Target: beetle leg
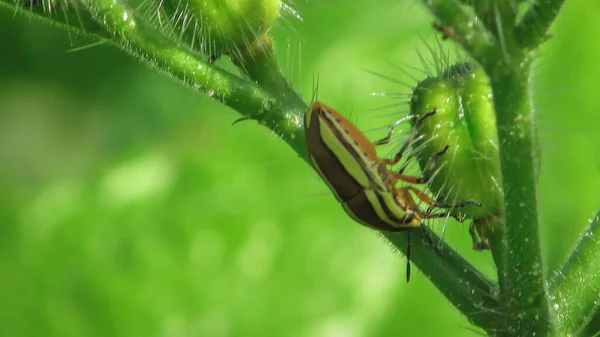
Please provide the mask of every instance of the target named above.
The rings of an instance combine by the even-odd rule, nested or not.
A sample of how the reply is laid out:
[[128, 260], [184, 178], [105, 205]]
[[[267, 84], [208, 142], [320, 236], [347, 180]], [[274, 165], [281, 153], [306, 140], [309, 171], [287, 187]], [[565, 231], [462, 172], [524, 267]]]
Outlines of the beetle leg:
[[404, 163], [397, 172], [402, 175], [407, 168], [409, 163], [416, 157], [414, 156], [416, 155], [412, 154], [408, 156]]
[[435, 172], [434, 170], [435, 166], [436, 163], [440, 156], [441, 156], [446, 153], [450, 146], [448, 143], [443, 149], [432, 156], [426, 167], [424, 171], [423, 177], [420, 178], [420, 184], [424, 184], [430, 181], [433, 176]]
[[393, 185], [395, 186], [398, 181], [402, 181], [413, 184], [423, 184], [427, 182], [428, 181], [424, 181], [422, 177], [412, 176], [394, 172], [390, 172], [390, 175], [392, 178]]
[[436, 201], [434, 207], [439, 208], [445, 208], [449, 209], [454, 208], [458, 208], [463, 207], [468, 205], [481, 206], [482, 204], [483, 203], [472, 200], [462, 200], [464, 201], [459, 201], [454, 204], [446, 204], [440, 203]]
[[469, 205], [481, 206], [482, 203], [471, 200], [459, 201], [454, 204], [447, 204], [439, 203], [438, 201], [434, 200], [430, 197], [424, 192], [412, 186], [406, 186], [402, 189], [413, 192], [419, 199], [430, 206], [430, 210], [426, 213], [430, 213], [431, 209], [436, 208], [445, 208], [449, 209], [463, 207]]
[[[443, 150], [439, 152], [432, 156], [430, 163], [426, 169], [425, 174], [421, 177], [405, 175], [403, 173], [406, 169], [411, 160], [414, 158], [414, 155], [410, 155], [403, 165], [400, 168], [397, 173], [391, 172], [392, 176], [397, 180], [401, 180], [409, 183], [418, 184], [427, 184], [434, 174], [433, 168], [440, 155], [441, 156], [448, 150], [449, 146], [448, 144]], [[393, 160], [381, 160], [384, 164], [393, 166], [395, 164]]]
[[412, 186], [406, 186], [402, 188], [402, 189], [413, 192], [420, 200], [432, 207], [437, 207], [437, 202], [430, 197], [424, 192]]
[[379, 140], [374, 142], [373, 143], [374, 146], [378, 146], [382, 145], [387, 144], [391, 141], [393, 133], [394, 126], [390, 126], [388, 134], [385, 138]]
[[424, 192], [412, 186], [406, 186], [401, 189], [407, 192], [410, 191], [414, 193], [416, 197], [422, 201], [429, 206], [425, 213], [422, 216], [427, 219], [436, 218], [446, 218], [450, 216], [454, 218], [459, 222], [464, 222], [465, 218], [464, 216], [460, 217], [459, 215], [453, 214], [451, 212], [431, 213], [435, 208], [446, 208], [451, 209], [461, 207], [468, 205], [472, 205], [481, 206], [481, 203], [474, 201], [466, 200], [468, 201], [460, 201], [454, 204], [441, 204], [434, 200], [430, 197]]
[[427, 213], [427, 216], [426, 214], [425, 219], [444, 218], [452, 217], [456, 220], [461, 223], [464, 222], [465, 218], [463, 215], [463, 217], [459, 217], [459, 216], [450, 212], [442, 212], [438, 213]]
[[[396, 154], [393, 159], [386, 159], [381, 161], [386, 165], [393, 166], [397, 164], [402, 158], [402, 157], [412, 142], [417, 138], [417, 134], [418, 130], [425, 119], [432, 116], [436, 113], [435, 107], [434, 110], [423, 115], [416, 121], [414, 126], [411, 132], [409, 137], [398, 152]], [[391, 138], [391, 129], [388, 136], [387, 143]], [[381, 145], [380, 140], [377, 145]]]
[[[426, 217], [425, 217], [426, 219], [443, 218], [447, 218], [451, 216], [456, 218], [454, 215], [449, 212], [441, 212], [439, 213], [428, 213]], [[461, 222], [463, 221], [458, 220]]]
[[[488, 239], [479, 239], [478, 235], [477, 235], [475, 227], [474, 222], [472, 222], [469, 227], [469, 232], [472, 239], [473, 245], [473, 249], [477, 251], [486, 250], [490, 248]], [[449, 212], [442, 212], [438, 213], [434, 213], [432, 214], [430, 213], [424, 218], [428, 219], [437, 218], [448, 218], [449, 216], [453, 217], [460, 222], [462, 222], [466, 219], [462, 218], [459, 218]]]
[[475, 226], [475, 222], [472, 222], [469, 228], [469, 232], [472, 238], [473, 245], [473, 249], [477, 251], [490, 249], [489, 242], [487, 239], [484, 239], [480, 240], [476, 232]]
[[[414, 157], [412, 154], [402, 166], [397, 173], [392, 173], [392, 176], [397, 180], [401, 180], [409, 183], [418, 184], [426, 184], [433, 177], [435, 164], [441, 155], [446, 153], [450, 146], [449, 144], [440, 151], [432, 156], [423, 176], [421, 177], [403, 175], [403, 171], [407, 168], [409, 161]], [[383, 160], [384, 164], [390, 165], [392, 161], [388, 160]]]

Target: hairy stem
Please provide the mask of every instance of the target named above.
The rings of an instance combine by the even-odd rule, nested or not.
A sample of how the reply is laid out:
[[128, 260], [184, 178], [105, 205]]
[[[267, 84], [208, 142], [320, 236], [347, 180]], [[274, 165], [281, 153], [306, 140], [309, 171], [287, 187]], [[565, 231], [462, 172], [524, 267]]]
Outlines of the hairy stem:
[[422, 0], [427, 7], [437, 18], [440, 22], [436, 25], [443, 34], [443, 38], [451, 38], [461, 45], [466, 51], [472, 55], [478, 55], [477, 59], [480, 63], [484, 64], [495, 57], [498, 53], [498, 48], [494, 43], [493, 35], [487, 29], [484, 24], [467, 12], [464, 6], [457, 2], [452, 0]]
[[172, 44], [158, 32], [141, 21], [136, 21], [128, 8], [117, 0], [87, 0], [89, 11], [98, 21], [103, 23], [109, 31], [113, 32], [123, 48], [127, 50], [134, 50], [150, 63], [167, 68], [178, 77], [182, 78], [196, 89], [203, 92], [240, 112], [247, 118], [259, 120], [268, 126], [305, 158], [305, 148], [303, 139], [302, 116], [307, 107], [297, 96], [291, 98], [292, 103], [288, 104], [290, 97], [276, 96], [251, 82], [234, 76], [226, 72], [222, 71], [212, 64], [194, 57], [184, 50]]
[[[450, 247], [443, 243], [441, 249], [444, 257], [440, 257], [428, 241], [423, 231], [416, 229], [411, 232], [411, 262], [415, 264], [452, 304], [458, 309], [475, 325], [489, 331], [497, 330], [498, 315], [497, 286], [481, 274]], [[408, 245], [408, 233], [387, 233], [383, 235], [393, 244], [396, 249], [402, 251], [406, 256]], [[434, 242], [440, 242], [438, 237], [432, 233], [427, 232]]]
[[[154, 68], [176, 78], [192, 89], [205, 93], [214, 99], [238, 111], [244, 116], [256, 119], [274, 115], [274, 119], [288, 115], [277, 108], [276, 99], [267, 91], [252, 82], [229, 73], [179, 47], [142, 21], [138, 21], [126, 7], [117, 1], [106, 0], [88, 1], [83, 4], [88, 7], [70, 4], [61, 6], [52, 12], [36, 7], [25, 9], [19, 6], [24, 4], [8, 0], [0, 0], [0, 4], [16, 12], [26, 13], [42, 20], [51, 20], [70, 30], [98, 37], [116, 45], [126, 52], [139, 58]], [[293, 132], [286, 132], [285, 126], [289, 124], [279, 120], [279, 134], [288, 139], [298, 135], [299, 131]], [[296, 119], [291, 119], [293, 124], [299, 124]]]
[[557, 329], [564, 336], [577, 336], [582, 332], [597, 310], [600, 303], [600, 259], [600, 209], [591, 221], [589, 226], [576, 247], [571, 254], [562, 270], [551, 279], [549, 289], [551, 304], [558, 323]]
[[[269, 128], [279, 134], [294, 134], [294, 137], [287, 140], [291, 147], [295, 149], [298, 154], [305, 158], [308, 158], [306, 153], [303, 134], [299, 134], [303, 129], [298, 129], [298, 125], [302, 125], [304, 114], [308, 108], [303, 100], [288, 82], [282, 73], [277, 60], [272, 40], [268, 35], [263, 35], [256, 37], [254, 41], [239, 49], [237, 53], [231, 57], [233, 62], [249, 76], [253, 80], [264, 89], [273, 95], [276, 99], [274, 103], [278, 110], [287, 114], [271, 115], [268, 119], [262, 118], [260, 120]], [[258, 115], [255, 119], [260, 119]]]
[[487, 25], [477, 23], [477, 19], [466, 14], [465, 5], [451, 0], [422, 0], [441, 22], [440, 31], [460, 44], [477, 61], [483, 66], [490, 80], [496, 114], [504, 203], [503, 223], [496, 223], [502, 228], [490, 238], [495, 260], [497, 264], [500, 284], [500, 305], [505, 321], [499, 334], [508, 336], [547, 335], [554, 331], [555, 323], [551, 315], [545, 286], [539, 238], [536, 187], [537, 168], [536, 164], [535, 139], [529, 80], [532, 55], [542, 40], [538, 38], [530, 39], [530, 49], [523, 48], [523, 39], [518, 35], [526, 32], [533, 37], [543, 35], [558, 12], [561, 1], [552, 1], [551, 8], [537, 19], [544, 32], [530, 28], [534, 11], [546, 5], [548, 1], [536, 1], [526, 15], [521, 25], [517, 26], [514, 9], [518, 3], [501, 2], [493, 3], [489, 9], [493, 11], [487, 18]]
[[546, 335], [552, 330], [543, 274], [543, 268], [539, 238], [536, 190], [536, 173], [532, 108], [530, 104], [529, 83], [529, 62], [516, 60], [507, 65], [493, 69], [489, 72], [497, 119], [498, 139], [504, 196], [505, 220], [505, 235], [500, 244], [505, 251], [504, 265], [498, 265], [499, 278], [503, 280], [500, 297], [508, 320], [508, 335], [526, 335], [537, 334]]
[[222, 70], [206, 61], [192, 55], [187, 51], [180, 48], [144, 22], [136, 20], [131, 11], [124, 5], [118, 1], [108, 0], [89, 0], [84, 3], [88, 6], [88, 12], [111, 33], [115, 42], [124, 50], [141, 58], [148, 63], [180, 79], [185, 83], [236, 110], [249, 115], [254, 115], [258, 113], [266, 113], [272, 109], [274, 99], [271, 95], [247, 80], [242, 79]]
[[548, 38], [548, 30], [558, 14], [565, 0], [536, 0], [525, 14], [516, 28], [515, 35], [517, 38], [520, 46], [525, 49], [535, 49]]

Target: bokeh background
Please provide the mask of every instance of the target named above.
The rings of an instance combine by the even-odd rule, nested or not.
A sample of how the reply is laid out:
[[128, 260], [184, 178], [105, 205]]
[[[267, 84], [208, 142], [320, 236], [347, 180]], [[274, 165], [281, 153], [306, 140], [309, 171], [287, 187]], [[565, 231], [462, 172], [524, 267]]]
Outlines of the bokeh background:
[[[66, 31], [1, 10], [0, 19], [0, 336], [392, 336], [478, 336], [469, 324], [415, 268], [410, 284], [405, 283], [405, 259], [396, 255], [375, 233], [350, 221], [316, 174], [287, 147], [266, 129], [251, 121], [230, 126], [239, 114], [149, 69], [107, 44], [70, 52], [73, 48], [89, 45], [92, 41], [68, 35]], [[542, 172], [539, 185], [542, 245], [549, 275], [559, 267], [600, 202], [600, 119], [598, 97], [600, 70], [600, 27], [597, 22], [599, 1], [568, 1], [552, 30], [555, 38], [545, 45], [535, 70], [534, 87], [542, 150]], [[364, 72], [363, 67], [415, 85], [415, 81], [390, 65], [422, 67], [416, 50], [426, 51], [424, 41], [433, 41], [432, 19], [416, 1], [329, 0], [291, 3], [303, 20], [288, 14], [272, 29], [282, 66], [308, 101], [315, 77], [320, 77], [319, 100], [356, 117], [361, 128], [383, 127], [381, 116], [400, 118], [405, 108], [369, 111], [396, 102], [370, 94], [374, 92], [408, 92], [407, 88]], [[448, 223], [446, 241], [492, 276], [491, 255], [472, 251], [466, 225]], [[600, 330], [598, 323], [587, 334]]]

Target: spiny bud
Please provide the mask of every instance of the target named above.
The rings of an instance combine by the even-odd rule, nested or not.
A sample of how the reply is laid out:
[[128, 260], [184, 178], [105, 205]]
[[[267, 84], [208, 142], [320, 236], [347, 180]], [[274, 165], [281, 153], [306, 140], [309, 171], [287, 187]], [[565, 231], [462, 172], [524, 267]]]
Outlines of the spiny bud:
[[183, 37], [185, 42], [197, 48], [210, 57], [217, 57], [225, 52], [231, 54], [251, 43], [259, 36], [267, 32], [278, 17], [280, 12], [280, 0], [168, 0], [161, 4], [161, 8], [175, 26], [176, 33]]
[[459, 209], [460, 214], [472, 219], [477, 220], [500, 214], [502, 207], [502, 186], [499, 162], [498, 141], [492, 95], [487, 75], [480, 69], [465, 62], [451, 67], [439, 76], [428, 78], [418, 84], [413, 93], [411, 100], [411, 111], [415, 116], [414, 120], [426, 113], [436, 110], [435, 115], [425, 120], [419, 132], [422, 136], [414, 145], [420, 166], [424, 171], [427, 165], [432, 165], [430, 159], [449, 144], [449, 150], [436, 161], [434, 169], [436, 173], [430, 183], [430, 188], [434, 194], [447, 201], [460, 200], [472, 200], [481, 202], [481, 207], [469, 206]]

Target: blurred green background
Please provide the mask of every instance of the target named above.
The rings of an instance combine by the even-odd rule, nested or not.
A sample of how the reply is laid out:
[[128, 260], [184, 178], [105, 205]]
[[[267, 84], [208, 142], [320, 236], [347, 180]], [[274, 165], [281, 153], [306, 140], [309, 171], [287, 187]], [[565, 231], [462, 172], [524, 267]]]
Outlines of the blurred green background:
[[[92, 42], [3, 9], [0, 14], [0, 336], [376, 336], [477, 336], [468, 323], [415, 268], [409, 285], [404, 281], [405, 259], [394, 254], [374, 232], [352, 223], [314, 172], [282, 142], [253, 121], [230, 125], [240, 115], [144, 66], [107, 44], [67, 53], [71, 49]], [[597, 89], [600, 75], [599, 1], [568, 1], [553, 28], [555, 38], [544, 46], [533, 81], [542, 149], [542, 173], [539, 186], [542, 243], [548, 274], [555, 273], [600, 202], [600, 119]], [[389, 64], [421, 66], [416, 49], [425, 50], [424, 40], [432, 42], [431, 18], [415, 1], [329, 1], [291, 2], [304, 21], [286, 13], [273, 32], [282, 66], [308, 101], [316, 75], [320, 77], [319, 99], [345, 113], [358, 116], [361, 129], [385, 125], [380, 117], [399, 118], [404, 108], [366, 112], [395, 102], [375, 96], [371, 92], [408, 92], [407, 88], [366, 73], [364, 67], [415, 85], [414, 81]], [[449, 224], [445, 240], [492, 276], [491, 255], [472, 251], [466, 225]], [[588, 334], [600, 330], [599, 323]]]

